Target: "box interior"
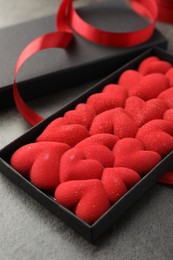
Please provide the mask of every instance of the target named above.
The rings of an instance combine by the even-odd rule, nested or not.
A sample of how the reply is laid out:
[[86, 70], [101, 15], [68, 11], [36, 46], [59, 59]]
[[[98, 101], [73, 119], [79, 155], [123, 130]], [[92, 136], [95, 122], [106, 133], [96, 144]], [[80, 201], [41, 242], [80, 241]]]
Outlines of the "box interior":
[[172, 164], [173, 152], [168, 155], [155, 167], [146, 175], [116, 203], [98, 220], [93, 225], [89, 225], [80, 219], [74, 214], [57, 203], [55, 201], [51, 195], [44, 192], [35, 187], [32, 183], [15, 171], [9, 164], [10, 159], [13, 152], [20, 147], [28, 143], [35, 141], [35, 139], [52, 120], [63, 115], [67, 111], [74, 108], [78, 103], [83, 102], [93, 93], [99, 92], [104, 86], [110, 83], [116, 82], [122, 72], [128, 69], [135, 69], [143, 59], [151, 55], [155, 55], [162, 59], [172, 62], [173, 60], [173, 56], [167, 52], [159, 49], [151, 49], [137, 57], [121, 68], [114, 72], [98, 83], [70, 102], [61, 109], [17, 139], [0, 151], [0, 167], [1, 173], [8, 177], [13, 182], [24, 190], [46, 207], [53, 213], [64, 221], [86, 239], [91, 242], [95, 242], [114, 222], [145, 192], [155, 183], [157, 179], [163, 175], [165, 171], [170, 170], [173, 168]]

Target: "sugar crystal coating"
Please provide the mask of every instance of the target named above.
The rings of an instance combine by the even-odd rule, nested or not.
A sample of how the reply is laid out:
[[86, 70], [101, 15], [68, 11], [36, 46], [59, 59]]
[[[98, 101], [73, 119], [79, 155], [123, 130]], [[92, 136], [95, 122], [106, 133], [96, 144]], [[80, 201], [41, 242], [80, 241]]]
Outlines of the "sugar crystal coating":
[[97, 219], [103, 215], [110, 207], [110, 201], [101, 181], [96, 179], [94, 180], [84, 180], [64, 182], [58, 186], [55, 192], [55, 197], [58, 203], [69, 209], [74, 209], [74, 211], [78, 217], [90, 224], [94, 223]]
[[39, 188], [50, 191], [54, 191], [59, 183], [59, 166], [61, 157], [70, 147], [66, 144], [55, 142], [40, 142], [28, 144], [18, 149], [13, 155], [11, 159], [11, 165], [18, 171], [23, 175], [31, 179], [32, 183]]
[[119, 200], [127, 191], [131, 188], [141, 179], [140, 175], [136, 172], [128, 168], [122, 167], [118, 167], [114, 168], [105, 168], [101, 180], [106, 191], [109, 197], [112, 204]]
[[114, 166], [117, 167], [125, 167], [131, 169], [135, 171], [142, 176], [149, 172], [152, 168], [160, 162], [161, 158], [159, 154], [157, 152], [145, 150], [144, 146], [142, 142], [135, 138], [126, 138], [119, 140], [115, 145], [113, 151], [115, 157]]
[[77, 124], [64, 125], [56, 127], [56, 119], [55, 122], [55, 127], [53, 123], [52, 124], [47, 126], [47, 127], [43, 132], [36, 140], [37, 142], [44, 141], [52, 141], [65, 143], [71, 146], [75, 146], [76, 144], [89, 136], [89, 133], [87, 129], [83, 125]]
[[173, 87], [172, 87], [168, 89], [167, 89], [161, 93], [158, 97], [160, 99], [161, 99], [167, 104], [168, 108], [173, 108]]
[[168, 70], [166, 74], [166, 76], [169, 80], [171, 87], [173, 87], [173, 68], [172, 68]]
[[139, 127], [150, 121], [154, 119], [160, 119], [164, 116], [163, 115], [168, 108], [168, 107], [164, 101], [165, 100], [157, 99], [151, 99], [146, 102], [142, 99], [138, 97], [134, 96], [131, 97], [130, 97], [126, 100], [125, 109], [126, 111], [129, 115], [134, 120], [138, 127]]
[[138, 69], [138, 70], [142, 75], [146, 75], [154, 73], [160, 73], [164, 74], [173, 66], [170, 63], [159, 59], [158, 57], [154, 56], [147, 58], [142, 61]]
[[64, 117], [67, 121], [68, 124], [80, 124], [84, 126], [88, 129], [90, 126], [96, 114], [95, 113], [94, 109], [90, 106], [86, 104], [80, 104], [76, 106], [75, 110], [71, 110], [65, 113]]
[[134, 85], [139, 84], [139, 83], [142, 79], [143, 78], [141, 74], [135, 70], [126, 70], [126, 71], [122, 73], [118, 81], [118, 84], [126, 88], [127, 91], [129, 91]]
[[106, 146], [98, 144], [94, 144], [81, 148], [73, 148], [69, 150], [62, 156], [60, 164], [60, 183], [65, 182], [71, 180], [77, 180], [96, 179], [100, 179], [103, 171], [104, 167], [112, 167], [114, 163], [114, 157], [112, 151], [107, 148]]
[[150, 99], [155, 98], [163, 91], [169, 88], [170, 88], [170, 84], [168, 78], [164, 75], [160, 73], [153, 73], [143, 77], [140, 82], [137, 83], [137, 84], [130, 88], [129, 92], [129, 96], [137, 96], [145, 100], [146, 101]]
[[144, 145], [145, 149], [159, 153], [162, 157], [166, 156], [173, 148], [173, 127], [172, 123], [165, 120], [159, 119], [155, 120], [153, 120], [147, 123], [140, 128], [136, 136], [137, 139], [141, 141]]

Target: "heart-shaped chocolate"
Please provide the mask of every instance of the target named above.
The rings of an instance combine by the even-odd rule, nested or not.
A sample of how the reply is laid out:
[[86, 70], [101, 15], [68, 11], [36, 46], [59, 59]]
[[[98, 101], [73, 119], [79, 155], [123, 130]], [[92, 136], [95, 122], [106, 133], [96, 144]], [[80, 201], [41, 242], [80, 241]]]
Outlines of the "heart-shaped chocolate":
[[116, 96], [112, 95], [108, 93], [98, 93], [91, 95], [87, 100], [86, 104], [87, 104], [93, 108], [97, 115], [105, 111], [118, 107], [118, 105], [117, 101]]
[[166, 110], [163, 116], [163, 119], [169, 122], [172, 122], [173, 124], [173, 108]]
[[158, 97], [159, 98], [163, 100], [167, 105], [169, 108], [173, 108], [173, 87], [171, 88], [170, 88], [162, 92]]
[[131, 137], [135, 137], [137, 130], [138, 132], [138, 128], [136, 124], [126, 112], [123, 108], [118, 108], [104, 112], [100, 114], [95, 117], [92, 123], [89, 131], [90, 135], [93, 135], [102, 133], [106, 133], [113, 134], [119, 138]]
[[105, 168], [102, 176], [101, 180], [109, 198], [112, 204], [119, 200], [125, 193], [139, 181], [140, 181], [141, 178], [138, 173], [128, 168], [122, 167], [117, 167], [113, 168]]
[[69, 150], [62, 156], [60, 164], [60, 183], [72, 180], [76, 180], [97, 179], [101, 179], [101, 177], [104, 167], [112, 167], [114, 163], [114, 156], [112, 152], [106, 146], [98, 144], [94, 144], [81, 148], [73, 148]]
[[66, 144], [55, 142], [40, 142], [28, 144], [16, 150], [11, 159], [11, 164], [14, 169], [24, 176], [30, 178], [32, 183], [39, 188], [45, 190], [54, 191], [59, 183], [59, 167], [61, 156], [71, 147]]
[[71, 146], [74, 146], [81, 141], [89, 136], [89, 132], [88, 132], [87, 128], [82, 125], [78, 124], [69, 124], [68, 126], [67, 120], [63, 118], [58, 118], [51, 122], [42, 133], [36, 140], [38, 142], [49, 141], [56, 142], [60, 142], [65, 143]]
[[91, 124], [94, 117], [95, 117], [95, 113], [94, 109], [90, 106], [86, 104], [82, 104], [82, 103], [76, 106], [75, 110], [71, 110], [65, 113], [64, 117], [67, 121], [68, 124], [80, 124], [86, 127], [87, 128], [89, 128]]
[[131, 169], [135, 171], [142, 176], [146, 174], [154, 167], [159, 163], [161, 159], [160, 155], [156, 152], [152, 151], [146, 151], [142, 142], [137, 139], [133, 138], [123, 138], [125, 139], [118, 140], [114, 147], [113, 152], [115, 157], [114, 166], [117, 167], [125, 167]]
[[120, 77], [118, 81], [118, 84], [126, 88], [127, 92], [128, 91], [135, 85], [139, 84], [139, 83], [142, 79], [143, 77], [140, 73], [135, 70], [127, 70], [123, 72]]
[[165, 74], [172, 66], [169, 62], [161, 60], [158, 57], [154, 56], [150, 56], [150, 57], [143, 60], [139, 66], [138, 71], [143, 75], [145, 75], [153, 73], [160, 73]]
[[124, 107], [125, 102], [126, 98], [127, 100], [128, 94], [125, 88], [126, 87], [121, 86], [117, 84], [110, 84], [106, 86], [105, 86], [102, 92], [108, 94], [109, 94], [115, 98], [116, 100], [116, 102], [118, 107]]
[[104, 134], [97, 134], [89, 137], [83, 140], [74, 147], [79, 148], [84, 148], [89, 145], [97, 144], [101, 144], [109, 148], [110, 149], [112, 149], [115, 144], [116, 143], [118, 139], [119, 138], [115, 136], [115, 135], [103, 133]]
[[136, 136], [136, 138], [142, 142], [143, 143], [146, 150], [154, 151], [158, 153], [163, 157], [167, 155], [173, 148], [173, 125], [172, 123], [165, 120], [157, 119], [158, 120], [153, 120], [147, 123], [140, 128]]
[[169, 80], [171, 87], [173, 87], [173, 68], [171, 68], [171, 69], [167, 71], [166, 75]]
[[150, 99], [156, 98], [160, 93], [169, 88], [170, 88], [170, 84], [168, 78], [164, 75], [160, 73], [154, 73], [147, 75], [142, 78], [141, 81], [129, 89], [128, 94], [129, 92], [129, 96], [137, 96], [141, 98], [146, 101]]
[[146, 102], [142, 99], [138, 97], [132, 96], [134, 97], [130, 97], [126, 100], [125, 109], [126, 111], [135, 122], [137, 125], [139, 127], [150, 121], [154, 119], [160, 119], [162, 118], [164, 113], [167, 109], [168, 108], [164, 101], [160, 99], [152, 99]]
[[87, 180], [71, 181], [65, 182], [59, 185], [56, 190], [55, 193], [55, 198], [59, 204], [60, 203], [63, 206], [69, 209], [74, 211], [77, 216], [81, 219], [90, 224], [94, 223], [97, 220], [111, 207], [110, 202], [105, 190], [101, 181], [93, 179], [94, 180]]

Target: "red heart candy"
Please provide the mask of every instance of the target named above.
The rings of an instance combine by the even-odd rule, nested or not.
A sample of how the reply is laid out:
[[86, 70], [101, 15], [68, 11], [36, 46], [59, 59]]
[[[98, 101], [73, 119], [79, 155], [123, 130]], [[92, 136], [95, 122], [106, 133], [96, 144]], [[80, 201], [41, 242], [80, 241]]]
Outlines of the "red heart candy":
[[140, 82], [135, 85], [131, 88], [129, 90], [129, 96], [137, 96], [147, 101], [147, 100], [155, 98], [163, 91], [169, 88], [170, 88], [170, 84], [168, 78], [164, 75], [160, 73], [154, 73], [143, 77]]
[[104, 112], [99, 115], [97, 115], [94, 119], [92, 123], [89, 131], [91, 136], [97, 134], [101, 133], [108, 133], [116, 135], [119, 138], [129, 137], [133, 137], [135, 136], [138, 129], [136, 124], [131, 118], [125, 111], [123, 108], [118, 108]]
[[123, 107], [125, 103], [125, 101], [128, 96], [128, 94], [125, 88], [124, 87], [117, 84], [110, 84], [106, 86], [105, 86], [102, 92], [108, 94], [109, 94], [115, 98], [116, 100], [117, 106], [119, 107]]
[[104, 169], [104, 170], [101, 181], [102, 181], [104, 187], [111, 202], [114, 203], [120, 199], [128, 190], [129, 189], [135, 185], [141, 178], [138, 173], [130, 169], [122, 167], [117, 167], [115, 168], [108, 168]]
[[79, 148], [83, 148], [89, 145], [96, 144], [94, 143], [98, 144], [101, 144], [109, 148], [110, 149], [112, 149], [115, 144], [116, 143], [118, 139], [119, 138], [114, 135], [110, 134], [98, 134], [91, 136], [83, 140], [74, 147]]
[[93, 121], [90, 127], [89, 133], [91, 134], [89, 135], [93, 135], [105, 133], [113, 134], [113, 117], [115, 113], [115, 109], [113, 109], [104, 112], [96, 116]]
[[[59, 142], [65, 143], [71, 146], [75, 146], [76, 144], [89, 136], [89, 133], [87, 129], [83, 125], [75, 124], [68, 125], [65, 124], [66, 120], [64, 119], [60, 119], [58, 118], [48, 125], [44, 131], [42, 133], [36, 140], [38, 142], [48, 141]], [[63, 123], [62, 124], [62, 125], [59, 124]], [[64, 122], [64, 126], [63, 124]]]
[[151, 57], [144, 59], [139, 66], [138, 71], [143, 75], [145, 75], [153, 73], [160, 73], [165, 74], [172, 66], [169, 62], [163, 61], [159, 59], [159, 58], [155, 56], [151, 56]]
[[109, 110], [118, 107], [117, 101], [115, 96], [105, 93], [97, 93], [92, 95], [88, 98], [86, 103], [93, 108], [97, 115], [107, 110]]
[[113, 119], [113, 124], [114, 134], [120, 139], [128, 137], [135, 137], [136, 134], [138, 130], [138, 128], [136, 124], [132, 119], [126, 112], [125, 110], [121, 108], [117, 108], [115, 111], [115, 113]]
[[151, 120], [155, 119], [159, 119], [163, 117], [163, 115], [167, 108], [167, 106], [164, 101], [163, 101], [160, 99], [152, 99], [146, 102], [140, 98], [138, 97], [132, 96], [134, 97], [131, 97], [126, 100], [125, 109], [126, 111], [131, 117], [135, 122], [137, 125], [139, 127]]
[[77, 180], [96, 179], [100, 179], [103, 171], [104, 167], [112, 167], [114, 163], [114, 156], [112, 152], [105, 146], [98, 144], [92, 144], [94, 145], [87, 146], [83, 148], [73, 148], [68, 151], [62, 156], [60, 164], [60, 183], [65, 182], [71, 180]]
[[173, 108], [173, 87], [171, 88], [170, 88], [162, 92], [158, 97], [159, 98], [163, 100], [167, 105], [169, 108]]
[[114, 147], [113, 152], [115, 157], [114, 166], [117, 167], [124, 167], [129, 168], [135, 171], [139, 174], [141, 175], [145, 175], [147, 173], [160, 162], [161, 158], [159, 154], [155, 152], [151, 151], [148, 151], [144, 150], [144, 146], [142, 142], [137, 139], [131, 138], [125, 138], [118, 141], [117, 142]]
[[165, 120], [173, 123], [173, 108], [166, 110], [163, 116], [164, 121]]
[[159, 153], [162, 156], [166, 156], [173, 148], [173, 136], [172, 138], [173, 132], [173, 125], [172, 123], [165, 120], [157, 119], [158, 120], [153, 120], [147, 123], [139, 129], [138, 134], [137, 132], [136, 138], [141, 141], [144, 145], [145, 149]]
[[130, 90], [133, 86], [137, 84], [141, 81], [143, 77], [140, 73], [135, 70], [126, 70], [126, 71], [122, 73], [118, 81], [118, 84], [124, 87], [128, 90]]
[[173, 87], [173, 68], [172, 68], [169, 70], [168, 71], [166, 74], [166, 75], [169, 80], [171, 87]]
[[71, 110], [65, 113], [64, 118], [67, 120], [68, 124], [80, 124], [86, 127], [87, 128], [89, 128], [94, 117], [95, 117], [95, 113], [94, 109], [90, 106], [86, 104], [80, 104], [76, 106], [75, 110]]
[[94, 223], [97, 220], [110, 208], [110, 202], [108, 197], [100, 180], [87, 180], [83, 181], [71, 181], [60, 184], [57, 188], [55, 192], [55, 197], [56, 201], [65, 207], [71, 210], [73, 210], [78, 217], [83, 220], [90, 224]]
[[70, 147], [66, 144], [56, 142], [41, 142], [35, 143], [28, 144], [18, 149], [13, 155], [11, 159], [11, 164], [13, 168], [23, 175], [29, 177], [34, 185], [41, 189], [52, 191], [56, 188], [59, 182], [59, 165], [61, 157]]

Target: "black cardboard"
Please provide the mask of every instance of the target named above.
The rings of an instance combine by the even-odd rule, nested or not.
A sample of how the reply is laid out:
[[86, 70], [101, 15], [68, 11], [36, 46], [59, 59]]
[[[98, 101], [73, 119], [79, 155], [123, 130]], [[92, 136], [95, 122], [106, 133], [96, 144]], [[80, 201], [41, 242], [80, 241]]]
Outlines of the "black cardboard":
[[[152, 37], [146, 42], [137, 46], [129, 48], [116, 48], [103, 46], [94, 44], [84, 39], [76, 34], [74, 34], [74, 38], [66, 50], [60, 49], [55, 49], [47, 50], [32, 57], [22, 68], [17, 78], [18, 83], [22, 96], [27, 100], [59, 90], [63, 88], [69, 88], [83, 83], [90, 80], [94, 80], [107, 75], [133, 58], [145, 50], [154, 46], [166, 48], [167, 42], [164, 36], [156, 29]], [[55, 30], [55, 14], [54, 16], [46, 17], [0, 30], [0, 58], [1, 62], [0, 83], [0, 98], [1, 96], [0, 109], [13, 104], [12, 89], [14, 67], [18, 57], [25, 46], [38, 36]], [[127, 32], [144, 28], [149, 22], [143, 18], [134, 13], [128, 5], [126, 1], [104, 0], [82, 7], [76, 9], [83, 19], [93, 25], [108, 31]], [[43, 88], [42, 79], [39, 77], [44, 77], [45, 83]], [[56, 72], [56, 77], [51, 74]], [[54, 84], [51, 83], [54, 76]]]
[[[26, 179], [11, 167], [9, 163], [11, 156], [15, 150], [24, 145], [35, 140], [35, 139], [52, 120], [63, 115], [67, 111], [74, 108], [79, 102], [85, 102], [88, 96], [99, 91], [107, 84], [116, 82], [122, 72], [128, 69], [136, 69], [140, 62], [145, 58], [151, 55], [155, 55], [162, 59], [166, 60], [173, 63], [173, 56], [167, 52], [160, 49], [151, 49], [140, 55], [121, 68], [114, 72], [79, 96], [78, 98], [74, 99], [54, 114], [27, 132], [0, 151], [0, 172], [25, 191], [59, 218], [61, 219], [82, 236], [89, 241], [93, 243], [106, 231], [114, 224], [117, 219], [145, 193], [148, 189], [152, 187], [157, 180], [167, 171], [173, 169], [173, 151], [169, 154], [145, 176], [116, 203], [99, 219], [92, 225], [89, 225], [80, 219], [74, 214], [57, 203], [54, 198], [35, 187], [30, 181]], [[53, 75], [51, 80], [54, 80], [55, 75]]]

